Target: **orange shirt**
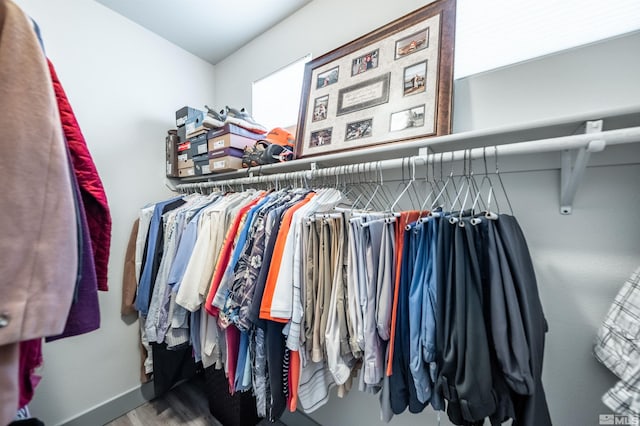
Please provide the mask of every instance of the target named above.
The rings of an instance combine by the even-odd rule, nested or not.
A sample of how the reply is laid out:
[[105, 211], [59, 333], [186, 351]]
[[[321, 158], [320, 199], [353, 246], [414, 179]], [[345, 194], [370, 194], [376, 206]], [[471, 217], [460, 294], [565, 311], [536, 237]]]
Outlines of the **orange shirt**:
[[413, 211], [400, 212], [400, 217], [396, 218], [395, 227], [395, 235], [396, 249], [395, 258], [396, 263], [395, 274], [394, 292], [392, 310], [389, 345], [389, 354], [386, 372], [387, 376], [391, 376], [392, 372], [392, 367], [394, 348], [398, 298], [403, 246], [405, 228], [408, 224], [416, 221], [419, 217], [424, 216], [425, 212]]
[[289, 402], [289, 410], [292, 412], [296, 411], [297, 407], [298, 396], [298, 392], [300, 373], [300, 357], [298, 351], [290, 351], [289, 376]]
[[285, 244], [291, 223], [293, 214], [299, 209], [309, 202], [316, 194], [311, 191], [304, 199], [293, 206], [286, 211], [281, 222], [273, 252], [270, 268], [267, 277], [260, 307], [259, 319], [266, 319], [282, 323], [286, 323], [290, 320], [281, 318], [273, 318], [271, 315], [271, 306], [272, 302]]
[[225, 271], [229, 262], [235, 240], [236, 235], [238, 232], [241, 221], [247, 214], [250, 209], [259, 202], [262, 197], [258, 197], [250, 202], [241, 209], [228, 230], [221, 250], [218, 256], [214, 273], [209, 288], [205, 304], [206, 311], [213, 316], [217, 316], [219, 311], [217, 307], [212, 306], [212, 303]]

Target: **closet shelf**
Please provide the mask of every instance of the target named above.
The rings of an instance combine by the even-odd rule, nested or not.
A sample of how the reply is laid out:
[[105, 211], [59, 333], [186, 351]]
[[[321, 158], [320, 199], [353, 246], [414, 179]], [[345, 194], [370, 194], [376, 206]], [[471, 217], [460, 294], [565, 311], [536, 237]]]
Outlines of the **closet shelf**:
[[[570, 214], [574, 197], [589, 159], [590, 153], [602, 151], [606, 145], [613, 145], [640, 142], [640, 108], [628, 108], [532, 123], [486, 130], [478, 130], [412, 141], [377, 146], [366, 149], [299, 159], [289, 162], [270, 165], [222, 174], [175, 180], [177, 191], [228, 184], [247, 184], [259, 182], [359, 173], [413, 166], [414, 167], [437, 161], [453, 161], [486, 157], [562, 151], [560, 193], [561, 214]], [[572, 165], [572, 151], [578, 151], [577, 159]]]

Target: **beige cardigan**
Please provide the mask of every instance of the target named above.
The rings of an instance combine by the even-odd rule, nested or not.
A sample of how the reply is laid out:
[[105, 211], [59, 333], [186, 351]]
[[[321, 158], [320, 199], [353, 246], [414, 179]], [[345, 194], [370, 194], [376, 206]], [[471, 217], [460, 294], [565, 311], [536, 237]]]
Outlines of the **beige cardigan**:
[[73, 296], [78, 264], [76, 219], [69, 167], [57, 106], [45, 57], [35, 34], [31, 20], [10, 0], [0, 0], [0, 147], [2, 151], [0, 158], [0, 206], [2, 213], [0, 221], [0, 376], [0, 424], [7, 424], [16, 415], [18, 398], [17, 375], [17, 342], [61, 333], [64, 328]]

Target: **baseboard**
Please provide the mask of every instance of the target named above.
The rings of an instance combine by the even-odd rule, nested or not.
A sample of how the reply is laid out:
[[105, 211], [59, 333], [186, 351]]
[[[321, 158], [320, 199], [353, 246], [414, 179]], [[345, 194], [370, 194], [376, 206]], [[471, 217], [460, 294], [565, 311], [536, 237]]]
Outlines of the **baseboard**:
[[[73, 426], [102, 425], [106, 424], [149, 401], [154, 398], [153, 382], [149, 382], [121, 394], [103, 403], [89, 409], [75, 417], [60, 423], [59, 426]], [[307, 415], [299, 411], [293, 413], [286, 411], [281, 418], [281, 422], [288, 426], [321, 426], [320, 424]]]
[[154, 398], [153, 382], [149, 382], [123, 393], [88, 410], [73, 418], [63, 422], [59, 425], [68, 426], [103, 425], [121, 416], [147, 402]]

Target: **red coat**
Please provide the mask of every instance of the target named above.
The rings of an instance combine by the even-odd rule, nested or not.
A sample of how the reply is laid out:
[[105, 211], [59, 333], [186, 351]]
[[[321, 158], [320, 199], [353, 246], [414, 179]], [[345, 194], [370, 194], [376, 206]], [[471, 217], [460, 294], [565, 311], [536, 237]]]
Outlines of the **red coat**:
[[106, 196], [103, 185], [86, 143], [65, 92], [57, 76], [52, 63], [48, 61], [49, 68], [60, 114], [61, 120], [75, 175], [79, 185], [89, 227], [97, 277], [98, 289], [104, 291], [109, 290], [107, 281], [112, 222]]

